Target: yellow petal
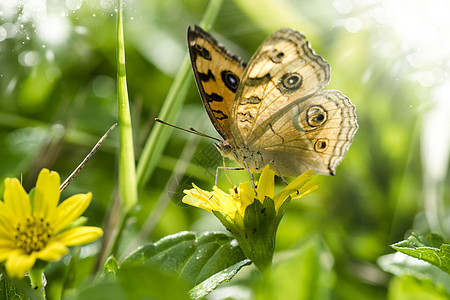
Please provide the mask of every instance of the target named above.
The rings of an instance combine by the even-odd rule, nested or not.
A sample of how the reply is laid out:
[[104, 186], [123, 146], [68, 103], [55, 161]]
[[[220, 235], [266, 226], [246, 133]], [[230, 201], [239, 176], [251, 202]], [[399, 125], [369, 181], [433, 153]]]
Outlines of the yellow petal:
[[59, 242], [54, 242], [54, 241], [50, 243], [44, 248], [44, 249], [36, 253], [37, 258], [46, 261], [56, 261], [60, 259], [63, 255], [67, 254], [69, 250], [68, 249], [65, 245]]
[[212, 193], [210, 192], [205, 191], [199, 188], [194, 184], [193, 185], [193, 189], [188, 190], [184, 190], [185, 195], [182, 200], [183, 203], [201, 208], [206, 210], [212, 212], [213, 208], [210, 201]]
[[53, 216], [57, 206], [59, 200], [60, 194], [59, 188], [60, 182], [60, 177], [58, 173], [54, 171], [50, 171], [44, 168], [39, 174], [34, 192], [34, 215], [46, 219]]
[[246, 181], [241, 183], [240, 184], [238, 189], [239, 193], [239, 198], [243, 206], [245, 207], [253, 203], [256, 197], [255, 191], [254, 191], [252, 186], [251, 186], [249, 181]]
[[0, 236], [10, 236], [11, 234], [14, 230], [14, 226], [16, 225], [16, 221], [13, 216], [13, 215], [7, 208], [5, 204], [1, 201], [0, 202]]
[[1, 263], [8, 259], [13, 252], [17, 250], [17, 249], [6, 247], [5, 248], [1, 247], [0, 248], [0, 263]]
[[268, 164], [263, 170], [259, 178], [257, 189], [257, 197], [260, 202], [263, 203], [264, 199], [266, 196], [272, 199], [273, 199], [274, 189], [274, 178], [275, 172], [271, 170], [270, 169]]
[[80, 194], [74, 195], [70, 197], [61, 203], [57, 208], [55, 213], [55, 217], [52, 222], [55, 226], [54, 228], [55, 232], [63, 229], [71, 222], [75, 220], [82, 215], [89, 205], [91, 201], [92, 197], [92, 193], [85, 194]]
[[16, 278], [20, 278], [24, 276], [26, 272], [30, 270], [33, 267], [36, 260], [36, 257], [34, 253], [27, 255], [21, 251], [17, 250], [11, 253], [7, 259], [5, 266], [7, 272], [10, 277]]
[[211, 200], [215, 204], [214, 211], [221, 211], [229, 215], [233, 218], [235, 213], [240, 207], [241, 203], [235, 198], [229, 194], [226, 193], [217, 187], [215, 185], [213, 188], [213, 196]]
[[10, 248], [4, 248], [0, 247], [0, 263], [6, 260], [11, 254], [12, 253], [17, 250], [13, 250]]
[[309, 170], [308, 170], [296, 178], [289, 184], [280, 192], [276, 195], [275, 195], [273, 199], [274, 201], [276, 210], [278, 211], [278, 210], [284, 202], [287, 197], [292, 194], [297, 192], [297, 190], [301, 190], [301, 189], [306, 183], [312, 179], [313, 171]]
[[61, 243], [67, 246], [72, 246], [84, 244], [89, 243], [95, 240], [100, 237], [103, 233], [102, 229], [98, 227], [88, 226], [79, 226], [81, 227], [76, 227], [68, 230], [56, 235], [53, 240]]
[[0, 249], [9, 248], [11, 249], [14, 248], [14, 241], [9, 237], [0, 236]]
[[28, 194], [25, 191], [19, 181], [15, 178], [6, 178], [4, 182], [5, 183], [4, 198], [4, 205], [9, 211], [12, 215], [11, 217], [17, 220], [24, 220], [31, 215], [31, 208]]
[[292, 195], [291, 195], [293, 199], [299, 198], [303, 197], [312, 192], [317, 190], [319, 187], [318, 183], [316, 182], [311, 182], [309, 183], [304, 185], [298, 192], [298, 193], [299, 194], [295, 193]]

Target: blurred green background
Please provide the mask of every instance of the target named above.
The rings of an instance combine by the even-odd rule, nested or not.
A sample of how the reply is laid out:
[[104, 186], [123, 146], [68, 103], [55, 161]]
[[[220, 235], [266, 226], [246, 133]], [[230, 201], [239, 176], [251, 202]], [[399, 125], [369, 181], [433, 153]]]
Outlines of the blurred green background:
[[[432, 231], [449, 236], [446, 200], [449, 194], [448, 163], [450, 143], [450, 84], [447, 74], [450, 63], [450, 22], [447, 17], [450, 6], [445, 0], [429, 2], [414, 0], [405, 5], [403, 1], [297, 0], [270, 1], [242, 0], [225, 0], [211, 31], [218, 40], [247, 61], [265, 38], [280, 27], [292, 27], [305, 34], [314, 49], [330, 63], [332, 70], [329, 88], [341, 90], [356, 106], [359, 128], [352, 146], [334, 177], [318, 176], [320, 190], [292, 204], [279, 229], [276, 251], [291, 249], [306, 239], [327, 256], [315, 256], [319, 262], [327, 261], [327, 281], [314, 283], [322, 298], [343, 299], [399, 299], [398, 293], [414, 285], [429, 298], [434, 290], [410, 278], [394, 280], [377, 266], [378, 257], [393, 252], [388, 245], [403, 239], [411, 230], [421, 233]], [[0, 192], [5, 177], [20, 177], [27, 190], [33, 187], [39, 170], [44, 167], [58, 171], [64, 180], [111, 125], [117, 121], [116, 82], [116, 1], [100, 0], [46, 1], [0, 1]], [[125, 2], [124, 17], [128, 89], [131, 105], [136, 154], [138, 159], [177, 71], [187, 53], [186, 26], [198, 24], [209, 1], [152, 0], [135, 0]], [[180, 204], [184, 190], [193, 182], [207, 190], [214, 184], [215, 168], [223, 162], [210, 140], [173, 130], [170, 140], [150, 179], [139, 191], [139, 203], [127, 227], [119, 252], [124, 256], [137, 246], [183, 230], [207, 231], [224, 229], [211, 213]], [[86, 214], [91, 225], [106, 226], [113, 200], [117, 197], [118, 133], [117, 128], [63, 194], [62, 199], [76, 193], [93, 191], [94, 199]], [[213, 136], [218, 136], [208, 119], [193, 79], [187, 97], [175, 124], [184, 127], [192, 127]], [[242, 278], [215, 292], [215, 299], [222, 299], [230, 289], [239, 295], [236, 299], [248, 299], [248, 279], [243, 271]], [[86, 261], [85, 275], [89, 273], [99, 247], [99, 243], [82, 248], [80, 257]], [[67, 259], [52, 265], [48, 278], [50, 282], [65, 270]], [[318, 270], [316, 264], [299, 264], [300, 275]], [[234, 183], [249, 179], [246, 172], [229, 172]], [[230, 186], [222, 173], [218, 184], [225, 190]], [[76, 275], [83, 280], [83, 270]], [[289, 278], [294, 284], [297, 274]]]

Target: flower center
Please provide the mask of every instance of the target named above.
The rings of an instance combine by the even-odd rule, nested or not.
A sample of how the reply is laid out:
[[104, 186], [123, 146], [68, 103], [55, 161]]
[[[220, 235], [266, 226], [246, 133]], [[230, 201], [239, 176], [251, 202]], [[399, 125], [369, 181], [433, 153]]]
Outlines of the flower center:
[[50, 225], [50, 223], [41, 218], [33, 216], [27, 218], [26, 222], [18, 223], [16, 228], [15, 239], [15, 245], [16, 247], [24, 250], [28, 255], [35, 251], [40, 251], [46, 246], [48, 241], [53, 233], [53, 229]]

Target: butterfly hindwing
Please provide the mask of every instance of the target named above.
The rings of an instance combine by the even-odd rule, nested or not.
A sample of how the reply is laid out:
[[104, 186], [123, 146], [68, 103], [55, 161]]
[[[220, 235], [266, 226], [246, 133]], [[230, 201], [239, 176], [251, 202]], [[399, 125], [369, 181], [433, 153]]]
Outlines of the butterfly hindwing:
[[270, 121], [270, 130], [263, 133], [253, 146], [261, 151], [268, 161], [274, 161], [283, 174], [290, 176], [296, 176], [308, 169], [313, 169], [316, 173], [334, 175], [337, 165], [343, 160], [349, 147], [353, 141], [353, 137], [358, 127], [356, 121], [355, 108], [348, 97], [344, 96], [341, 92], [334, 90], [323, 90], [307, 98], [297, 100], [291, 104], [281, 113], [273, 115]]
[[236, 56], [232, 54], [222, 46], [218, 44], [214, 38], [199, 27], [188, 27], [188, 44], [192, 67], [199, 91], [205, 108], [211, 121], [218, 132], [225, 140], [233, 138], [230, 129], [230, 117], [232, 104], [242, 76], [245, 68], [245, 63]]

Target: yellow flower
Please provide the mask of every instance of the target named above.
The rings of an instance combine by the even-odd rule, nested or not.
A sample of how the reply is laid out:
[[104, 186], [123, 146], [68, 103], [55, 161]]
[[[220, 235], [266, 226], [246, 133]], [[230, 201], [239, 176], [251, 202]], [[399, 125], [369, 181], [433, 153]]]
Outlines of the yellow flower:
[[194, 189], [184, 190], [185, 195], [182, 200], [184, 203], [204, 209], [211, 212], [218, 211], [226, 214], [234, 220], [236, 212], [243, 217], [247, 206], [253, 203], [254, 199], [258, 199], [262, 203], [266, 197], [273, 199], [277, 214], [280, 208], [288, 197], [295, 198], [302, 197], [318, 189], [318, 184], [315, 182], [308, 182], [312, 179], [313, 171], [309, 170], [305, 172], [296, 178], [281, 191], [274, 196], [274, 178], [275, 172], [269, 169], [269, 166], [266, 166], [261, 173], [257, 187], [255, 192], [251, 185], [250, 181], [242, 182], [236, 190], [231, 189], [229, 195], [214, 185], [212, 192], [203, 190], [193, 184]]
[[212, 192], [202, 190], [196, 186], [192, 189], [184, 191], [183, 202], [212, 212], [237, 240], [243, 252], [256, 266], [263, 273], [271, 268], [275, 244], [277, 229], [291, 198], [301, 197], [317, 189], [319, 184], [310, 181], [314, 172], [308, 170], [296, 178], [281, 191], [274, 196], [274, 177], [275, 173], [266, 166], [261, 173], [255, 192], [249, 181], [241, 183], [236, 190], [232, 189], [228, 195], [214, 185]]
[[37, 259], [45, 261], [57, 261], [68, 252], [67, 246], [74, 246], [92, 242], [103, 234], [102, 228], [87, 226], [81, 226], [70, 228], [70, 223], [80, 217], [89, 205], [92, 197], [91, 193], [74, 195], [58, 205], [60, 194], [60, 178], [58, 173], [43, 168], [38, 177], [35, 189], [29, 196], [16, 178], [5, 178], [5, 187], [3, 201], [0, 201], [0, 262], [6, 261], [5, 268], [10, 277], [21, 277], [34, 266]]

